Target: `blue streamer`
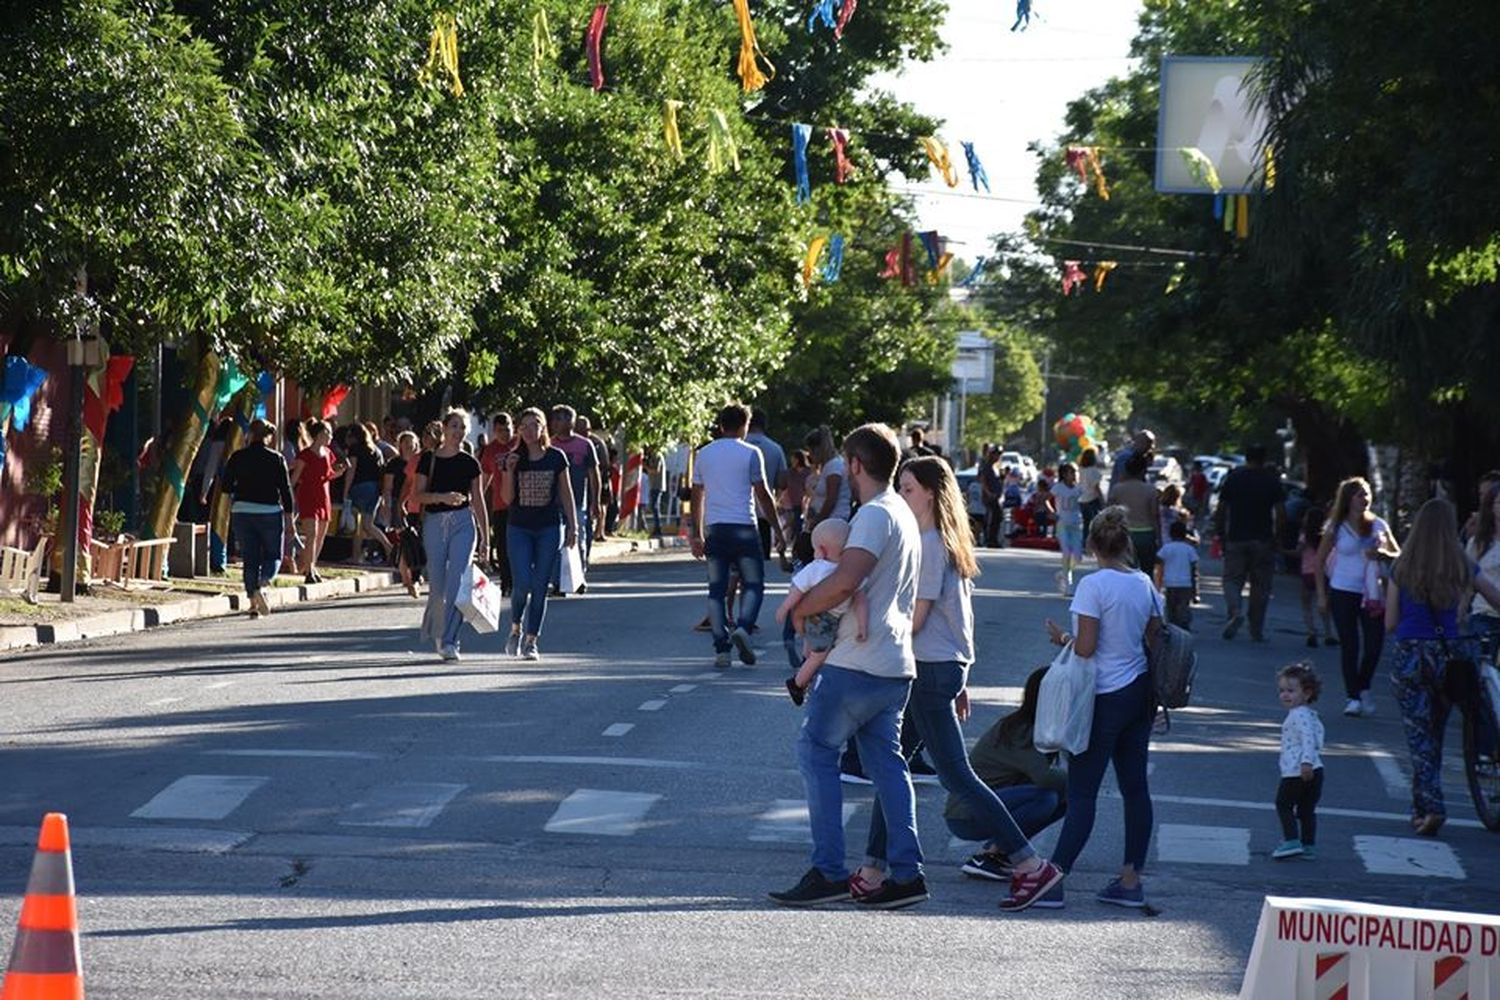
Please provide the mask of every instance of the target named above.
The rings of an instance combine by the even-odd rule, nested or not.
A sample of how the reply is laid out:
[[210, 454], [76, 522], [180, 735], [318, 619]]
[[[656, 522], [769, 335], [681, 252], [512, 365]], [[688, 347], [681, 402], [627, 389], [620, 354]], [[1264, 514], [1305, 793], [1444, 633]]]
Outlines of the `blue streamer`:
[[959, 285], [959, 287], [968, 288], [974, 286], [980, 277], [984, 274], [988, 261], [988, 257], [979, 257], [970, 273]]
[[1214, 194], [1213, 209], [1213, 216], [1215, 220], [1223, 220], [1225, 209], [1225, 195], [1221, 193]]
[[266, 399], [274, 389], [275, 379], [269, 371], [263, 371], [257, 376], [256, 385], [261, 398], [254, 408], [253, 419], [266, 420], [268, 414]]
[[810, 184], [807, 160], [807, 152], [812, 130], [810, 125], [795, 122], [792, 126], [792, 134], [794, 150], [794, 163], [797, 181], [797, 203], [801, 204], [810, 201]]
[[922, 232], [918, 235], [928, 255], [929, 269], [936, 270], [941, 254], [940, 237], [936, 230]]
[[29, 423], [32, 407], [32, 398], [45, 382], [49, 372], [17, 355], [6, 356], [3, 385], [0, 389], [0, 400], [10, 404], [12, 427], [18, 432], [25, 431]]
[[832, 234], [829, 240], [827, 252], [827, 258], [822, 272], [824, 280], [829, 284], [838, 282], [843, 264], [845, 247], [845, 238], [840, 234]]
[[833, 0], [815, 0], [815, 5], [807, 21], [808, 32], [812, 33], [815, 29], [816, 22], [820, 20], [831, 30], [836, 27], [835, 9]]
[[982, 184], [986, 193], [990, 193], [990, 184], [985, 170], [975, 151], [973, 142], [961, 142], [962, 147], [967, 161], [967, 166], [973, 188], [976, 192]]

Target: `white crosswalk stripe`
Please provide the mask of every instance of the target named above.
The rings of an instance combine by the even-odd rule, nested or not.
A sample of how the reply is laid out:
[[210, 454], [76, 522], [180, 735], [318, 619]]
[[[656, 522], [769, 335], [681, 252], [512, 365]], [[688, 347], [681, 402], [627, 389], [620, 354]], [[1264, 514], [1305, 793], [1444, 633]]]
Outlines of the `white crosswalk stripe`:
[[268, 781], [269, 777], [236, 775], [186, 775], [173, 782], [132, 813], [133, 818], [148, 819], [171, 819], [222, 820], [241, 805], [251, 794]]
[[360, 800], [350, 805], [337, 822], [343, 826], [395, 828], [421, 828], [429, 826], [452, 799], [468, 787], [463, 784], [441, 783], [399, 783], [375, 787]]
[[1216, 864], [1241, 866], [1250, 864], [1250, 830], [1242, 827], [1223, 827], [1162, 823], [1155, 833], [1158, 860], [1164, 863]]
[[[811, 843], [810, 819], [806, 801], [802, 799], [777, 799], [771, 807], [759, 815], [748, 839], [759, 842]], [[842, 806], [842, 819], [845, 826], [859, 808], [859, 803], [844, 802]]]
[[663, 796], [657, 794], [587, 789], [577, 789], [563, 800], [544, 827], [546, 832], [557, 833], [615, 836], [628, 836], [637, 832], [643, 824], [646, 814]]
[[1412, 875], [1465, 880], [1467, 875], [1458, 857], [1450, 845], [1437, 840], [1363, 835], [1356, 835], [1353, 839], [1355, 850], [1363, 862], [1366, 870], [1373, 874]]

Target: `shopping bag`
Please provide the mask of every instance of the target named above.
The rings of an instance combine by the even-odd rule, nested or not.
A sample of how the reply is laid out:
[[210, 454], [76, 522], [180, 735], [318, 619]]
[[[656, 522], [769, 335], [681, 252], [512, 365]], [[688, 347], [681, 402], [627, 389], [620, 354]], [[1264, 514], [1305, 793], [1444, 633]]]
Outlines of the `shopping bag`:
[[570, 547], [565, 546], [562, 551], [561, 562], [559, 572], [559, 588], [563, 594], [575, 594], [585, 582], [580, 549], [578, 544]]
[[1070, 641], [1056, 657], [1041, 681], [1034, 728], [1034, 743], [1037, 750], [1046, 753], [1065, 751], [1076, 756], [1088, 749], [1095, 697], [1095, 669], [1091, 659], [1077, 656]]
[[472, 562], [465, 571], [458, 592], [457, 607], [462, 616], [480, 633], [491, 633], [498, 630], [501, 612], [502, 598], [500, 589]]
[[341, 514], [339, 524], [339, 533], [345, 534], [352, 533], [356, 528], [355, 514], [352, 506], [349, 501], [345, 501], [342, 506]]

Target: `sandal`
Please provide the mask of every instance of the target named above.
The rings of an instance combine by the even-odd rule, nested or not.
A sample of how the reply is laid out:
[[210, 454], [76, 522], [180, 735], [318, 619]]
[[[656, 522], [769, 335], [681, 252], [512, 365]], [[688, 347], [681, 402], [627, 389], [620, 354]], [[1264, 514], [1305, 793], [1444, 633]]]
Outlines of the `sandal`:
[[1445, 822], [1446, 817], [1442, 814], [1427, 814], [1419, 817], [1413, 817], [1412, 824], [1415, 831], [1419, 836], [1435, 837]]

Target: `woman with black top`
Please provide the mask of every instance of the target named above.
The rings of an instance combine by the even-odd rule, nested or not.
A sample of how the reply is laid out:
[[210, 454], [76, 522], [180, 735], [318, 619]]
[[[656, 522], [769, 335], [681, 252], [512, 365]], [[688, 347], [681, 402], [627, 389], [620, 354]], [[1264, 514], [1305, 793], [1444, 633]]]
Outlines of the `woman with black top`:
[[352, 506], [355, 516], [355, 526], [351, 557], [358, 558], [361, 540], [371, 540], [379, 544], [387, 561], [391, 559], [392, 545], [375, 524], [375, 512], [380, 502], [383, 459], [365, 426], [355, 422], [346, 432], [348, 470], [345, 476], [345, 503]]
[[559, 448], [551, 447], [544, 416], [538, 408], [528, 408], [521, 413], [519, 423], [521, 446], [504, 458], [502, 490], [508, 499], [507, 545], [513, 579], [511, 627], [506, 653], [537, 661], [539, 657], [537, 642], [546, 607], [547, 591], [562, 548], [577, 546], [577, 515], [566, 456]]
[[423, 454], [417, 463], [413, 499], [423, 506], [422, 532], [430, 590], [421, 627], [422, 638], [432, 640], [443, 660], [459, 659], [459, 634], [463, 620], [455, 602], [466, 570], [473, 560], [477, 534], [480, 552], [488, 551], [488, 523], [483, 500], [481, 468], [475, 458], [461, 448], [468, 428], [468, 414], [461, 409], [449, 410], [442, 423], [443, 437], [437, 448]]
[[286, 462], [275, 446], [275, 428], [262, 420], [254, 420], [248, 430], [248, 443], [229, 458], [223, 473], [223, 488], [232, 499], [231, 522], [243, 562], [244, 587], [251, 607], [250, 618], [270, 613], [262, 590], [273, 581], [280, 563], [284, 537], [293, 530], [293, 501]]

